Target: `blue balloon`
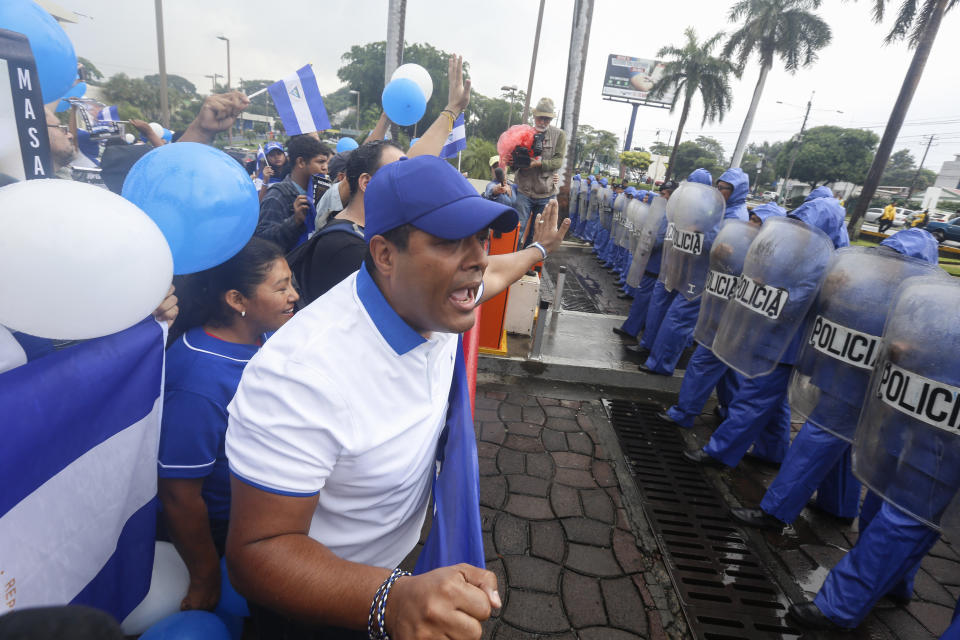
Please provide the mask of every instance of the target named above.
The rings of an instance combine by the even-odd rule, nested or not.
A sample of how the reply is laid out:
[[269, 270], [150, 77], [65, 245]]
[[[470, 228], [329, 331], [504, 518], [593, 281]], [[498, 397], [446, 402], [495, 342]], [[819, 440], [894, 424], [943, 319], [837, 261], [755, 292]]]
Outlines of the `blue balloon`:
[[231, 640], [230, 632], [222, 620], [212, 613], [204, 611], [185, 611], [176, 613], [161, 620], [149, 628], [139, 639], [143, 640]]
[[55, 110], [57, 112], [65, 111], [69, 109], [71, 105], [67, 100], [69, 98], [81, 98], [86, 93], [87, 87], [86, 83], [79, 82], [68, 91], [59, 102]]
[[221, 591], [220, 600], [214, 612], [221, 616], [246, 617], [250, 615], [248, 605], [246, 599], [235, 590], [230, 582], [227, 570], [225, 558], [222, 558], [220, 563], [221, 577]]
[[382, 95], [382, 105], [386, 114], [391, 121], [402, 126], [413, 125], [423, 117], [426, 109], [426, 101], [422, 91], [417, 83], [407, 78], [398, 78], [391, 81], [384, 89]]
[[336, 152], [341, 153], [355, 149], [359, 146], [357, 142], [352, 138], [346, 137], [339, 139], [336, 146]]
[[173, 132], [169, 129], [163, 128], [163, 133], [161, 137], [164, 141], [168, 142], [168, 143], [172, 141]]
[[218, 265], [233, 256], [250, 240], [257, 225], [259, 214], [259, 200], [252, 181], [238, 162], [226, 154], [208, 145], [190, 142], [180, 142], [155, 148], [137, 161], [124, 180], [122, 195], [141, 209], [157, 224], [169, 244], [173, 257], [175, 274], [193, 273]]
[[77, 76], [77, 58], [72, 44], [64, 31], [53, 17], [36, 3], [30, 0], [3, 0], [0, 4], [0, 28], [20, 33], [28, 37], [36, 64], [43, 101], [48, 104], [62, 97], [69, 91]]

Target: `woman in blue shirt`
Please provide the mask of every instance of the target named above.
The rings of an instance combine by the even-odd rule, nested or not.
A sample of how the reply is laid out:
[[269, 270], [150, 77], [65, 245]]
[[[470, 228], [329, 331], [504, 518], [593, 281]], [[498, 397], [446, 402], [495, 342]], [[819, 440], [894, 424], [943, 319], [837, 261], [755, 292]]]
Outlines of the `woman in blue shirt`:
[[224, 449], [228, 405], [237, 389], [244, 367], [261, 346], [264, 334], [277, 330], [292, 316], [298, 296], [291, 282], [291, 273], [280, 247], [256, 236], [230, 260], [209, 270], [188, 277], [181, 287], [181, 313], [173, 328], [166, 356], [165, 391], [159, 454], [159, 495], [164, 516], [160, 524], [160, 537], [172, 540], [191, 573], [189, 590], [181, 605], [182, 609], [213, 609], [218, 603], [221, 580], [219, 559], [224, 550], [230, 506], [229, 471]]

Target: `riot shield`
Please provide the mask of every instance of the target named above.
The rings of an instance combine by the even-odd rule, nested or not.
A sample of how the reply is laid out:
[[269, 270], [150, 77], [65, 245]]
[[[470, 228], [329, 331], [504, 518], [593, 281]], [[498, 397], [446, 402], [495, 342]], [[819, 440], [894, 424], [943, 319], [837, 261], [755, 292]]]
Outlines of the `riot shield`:
[[723, 312], [712, 347], [714, 354], [733, 369], [750, 378], [770, 373], [777, 366], [803, 322], [816, 297], [834, 249], [829, 237], [820, 230], [795, 219], [778, 217], [767, 220], [749, 248], [734, 297]]
[[593, 220], [598, 217], [598, 206], [602, 187], [599, 183], [595, 182], [591, 185], [588, 204], [587, 206], [588, 210], [587, 220]]
[[620, 193], [614, 203], [614, 207], [612, 227], [612, 234], [613, 240], [616, 246], [621, 247], [625, 246], [623, 241], [626, 231], [626, 207], [634, 201], [624, 193]]
[[577, 196], [578, 202], [578, 214], [581, 220], [585, 220], [588, 214], [587, 206], [588, 207], [589, 182], [582, 179]]
[[580, 200], [579, 195], [582, 184], [582, 180], [574, 180], [571, 185], [569, 192], [568, 216], [570, 217], [577, 216], [579, 212], [579, 208]]
[[610, 202], [613, 191], [611, 187], [607, 186], [600, 191], [599, 213], [600, 217], [600, 228], [610, 230], [612, 217], [612, 207]]
[[789, 395], [792, 411], [821, 428], [851, 443], [880, 344], [880, 338], [896, 285], [909, 277], [942, 273], [935, 265], [883, 248], [848, 247], [835, 251], [806, 327], [803, 342], [791, 380]]
[[633, 258], [628, 273], [626, 281], [628, 286], [638, 287], [651, 256], [663, 246], [664, 238], [662, 225], [666, 220], [666, 199], [657, 196], [650, 204], [640, 202], [636, 213], [638, 220], [634, 232]]
[[874, 492], [924, 523], [947, 534], [960, 535], [960, 359], [956, 358], [960, 350], [960, 285], [951, 278], [925, 276], [906, 280], [895, 293], [884, 329], [880, 350], [854, 437], [853, 454], [853, 472]]
[[671, 248], [669, 261], [664, 263], [660, 272], [660, 279], [668, 290], [676, 290], [688, 300], [693, 300], [701, 295], [709, 269], [711, 246], [723, 216], [725, 204], [720, 192], [711, 186], [684, 181], [669, 198], [666, 208], [668, 221], [672, 224]]
[[761, 229], [753, 224], [734, 219], [724, 220], [710, 250], [710, 267], [704, 289], [698, 320], [694, 332], [694, 340], [708, 348], [712, 348], [718, 325], [728, 302], [735, 292], [749, 247]]

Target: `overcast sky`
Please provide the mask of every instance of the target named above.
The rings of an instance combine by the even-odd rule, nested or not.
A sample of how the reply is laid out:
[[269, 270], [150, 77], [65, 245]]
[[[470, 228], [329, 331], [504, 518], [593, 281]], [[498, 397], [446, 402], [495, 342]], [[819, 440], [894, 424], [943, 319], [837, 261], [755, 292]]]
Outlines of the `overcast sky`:
[[[220, 33], [230, 38], [233, 84], [240, 78], [281, 78], [309, 61], [314, 65], [322, 92], [331, 92], [341, 86], [336, 76], [341, 56], [351, 45], [386, 39], [387, 0], [285, 0], [281, 1], [221, 0], [164, 0], [167, 70], [192, 80], [201, 92], [209, 91], [211, 80], [205, 75], [226, 73], [225, 44], [215, 38]], [[777, 64], [769, 75], [750, 141], [784, 140], [799, 129], [807, 99], [816, 91], [808, 127], [826, 124], [869, 128], [881, 135], [912, 55], [905, 44], [881, 45], [889, 24], [877, 25], [870, 20], [871, 1], [825, 0], [819, 13], [833, 28], [833, 41], [814, 66], [790, 76]], [[433, 0], [407, 0], [406, 42], [427, 42], [442, 50], [460, 53], [469, 62], [474, 88], [486, 95], [497, 95], [502, 85], [526, 87], [539, 2], [535, 0], [486, 0], [482, 3]], [[683, 43], [683, 30], [690, 25], [703, 37], [734, 27], [725, 20], [729, 4], [721, 0], [675, 0], [655, 3], [636, 0], [596, 0], [579, 122], [615, 132], [622, 140], [629, 122], [630, 106], [603, 100], [600, 92], [609, 53], [652, 58], [661, 46]], [[59, 0], [61, 5], [83, 15], [78, 24], [65, 25], [79, 55], [87, 57], [107, 75], [122, 71], [134, 77], [158, 72], [153, 1], [147, 0]], [[960, 71], [957, 53], [960, 36], [959, 9], [946, 16], [895, 149], [908, 147], [919, 162], [929, 133], [937, 135], [924, 166], [938, 171], [942, 162], [960, 153]], [[572, 0], [547, 0], [532, 98], [551, 96], [559, 104], [563, 94], [573, 6]], [[701, 127], [702, 110], [695, 103], [683, 139], [691, 139], [700, 133], [719, 139], [730, 157], [760, 70], [754, 63], [732, 84], [735, 103], [723, 122]], [[634, 131], [634, 146], [648, 146], [658, 138], [666, 142], [680, 114], [641, 106]], [[891, 12], [900, 2], [890, 2]]]

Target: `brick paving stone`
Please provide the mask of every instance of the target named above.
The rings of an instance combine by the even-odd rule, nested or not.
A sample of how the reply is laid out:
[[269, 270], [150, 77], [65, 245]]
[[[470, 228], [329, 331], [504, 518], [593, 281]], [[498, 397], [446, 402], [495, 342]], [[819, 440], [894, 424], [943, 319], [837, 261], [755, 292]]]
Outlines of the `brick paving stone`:
[[573, 516], [579, 516], [583, 515], [583, 511], [580, 502], [579, 494], [575, 489], [561, 485], [554, 484], [551, 489], [550, 494], [550, 500], [553, 510], [557, 517], [562, 518]]
[[607, 524], [588, 518], [566, 518], [561, 521], [568, 539], [572, 542], [609, 547], [611, 544], [611, 534], [612, 528]]
[[580, 426], [575, 420], [562, 418], [554, 418], [548, 417], [545, 426], [555, 430], [567, 432], [580, 432], [581, 430]]
[[622, 497], [618, 486], [612, 487], [607, 487], [606, 490], [611, 499], [616, 507], [618, 508], [622, 507]]
[[501, 448], [497, 457], [497, 466], [502, 474], [518, 473], [524, 473], [525, 461], [524, 455], [520, 452], [504, 448]]
[[579, 640], [633, 640], [642, 639], [642, 637], [622, 630], [603, 627], [596, 627], [579, 630]]
[[935, 543], [930, 552], [930, 555], [956, 561], [960, 561], [960, 548], [954, 546], [946, 543], [942, 538]]
[[483, 531], [493, 531], [494, 522], [499, 514], [498, 511], [481, 506], [479, 509], [481, 518], [481, 526]]
[[656, 608], [652, 597], [648, 589], [645, 579], [643, 575], [633, 575], [631, 578], [639, 593], [645, 607], [649, 609]]
[[525, 519], [534, 520], [539, 520], [550, 519], [554, 517], [549, 501], [545, 498], [521, 495], [510, 494], [504, 510], [512, 514]]
[[517, 554], [525, 553], [529, 547], [528, 534], [528, 522], [504, 513], [496, 521], [493, 531], [493, 538], [496, 550], [500, 555]]
[[494, 476], [489, 478], [479, 486], [479, 500], [481, 505], [495, 509], [499, 509], [503, 504], [506, 497], [506, 481], [504, 477], [500, 476]]
[[491, 409], [496, 410], [499, 406], [499, 401], [486, 395], [481, 395], [479, 393], [475, 399], [475, 409]]
[[613, 531], [612, 541], [614, 554], [618, 562], [625, 573], [630, 574], [644, 571], [649, 568], [649, 563], [637, 545], [636, 540], [633, 534], [620, 530]]
[[507, 394], [503, 392], [493, 391], [488, 391], [483, 395], [487, 398], [493, 399], [493, 400], [497, 401], [497, 406], [499, 406], [500, 401], [504, 400], [507, 396]]
[[568, 546], [568, 553], [566, 561], [566, 566], [578, 572], [588, 575], [600, 577], [611, 577], [621, 575], [622, 571], [615, 560], [611, 549], [571, 543]]
[[617, 528], [627, 531], [631, 531], [632, 528], [627, 517], [626, 510], [623, 508], [619, 508], [617, 511], [617, 520], [616, 524]]
[[480, 444], [502, 444], [507, 436], [507, 430], [499, 420], [495, 422], [485, 422], [480, 425], [480, 438], [483, 442], [477, 444], [478, 449]]
[[515, 435], [510, 432], [507, 436], [502, 446], [508, 449], [519, 451], [535, 453], [544, 451], [543, 445], [538, 437], [528, 437]]
[[543, 409], [538, 406], [532, 407], [527, 406], [523, 408], [522, 414], [524, 421], [540, 425], [544, 424], [546, 420], [546, 415]]
[[822, 567], [831, 568], [846, 554], [846, 550], [839, 549], [833, 546], [827, 545], [804, 544], [800, 546], [804, 553], [810, 557]]
[[477, 407], [474, 414], [474, 420], [480, 422], [499, 422], [498, 412], [496, 408], [491, 408], [485, 409]]
[[488, 564], [493, 561], [498, 559], [498, 555], [496, 551], [495, 545], [492, 534], [484, 530], [483, 535], [485, 560]]
[[616, 522], [616, 516], [615, 509], [612, 502], [606, 492], [601, 489], [589, 489], [580, 491], [585, 516], [612, 525]]
[[547, 451], [568, 451], [568, 442], [566, 436], [567, 434], [547, 428], [544, 428], [541, 434], [541, 440], [544, 446]]
[[560, 400], [553, 398], [538, 396], [537, 399], [539, 401], [540, 405], [544, 407], [549, 406], [560, 406]]
[[501, 618], [511, 625], [525, 631], [544, 633], [567, 631], [570, 625], [563, 611], [559, 596], [555, 594], [547, 594], [517, 590], [511, 592], [510, 597], [504, 608]]
[[612, 460], [612, 457], [603, 446], [598, 444], [594, 446], [594, 457], [600, 460]]
[[912, 615], [931, 633], [938, 638], [944, 633], [949, 626], [954, 612], [954, 606], [944, 606], [932, 603], [913, 601], [907, 607], [907, 611]]
[[504, 403], [522, 406], [540, 406], [536, 399], [536, 398], [525, 394], [517, 393], [510, 393], [504, 401]]
[[576, 410], [580, 409], [582, 405], [582, 401], [562, 400], [560, 402], [560, 406]]
[[896, 637], [911, 640], [932, 640], [936, 637], [928, 631], [912, 616], [905, 610], [898, 608], [874, 611], [874, 613], [883, 623], [887, 625]]
[[505, 422], [517, 422], [522, 421], [522, 407], [517, 405], [503, 403], [499, 407], [498, 414], [500, 419]]
[[498, 558], [494, 559], [496, 560], [488, 561], [486, 568], [497, 576], [497, 589], [502, 601], [506, 592], [508, 583], [502, 561]]
[[548, 480], [552, 479], [554, 472], [554, 464], [550, 455], [545, 453], [528, 453], [526, 456], [526, 471], [528, 475], [538, 478]]
[[581, 429], [587, 432], [591, 432], [596, 430], [596, 427], [590, 418], [582, 413], [577, 413], [576, 420]]
[[608, 617], [611, 625], [644, 636], [647, 632], [647, 619], [642, 600], [632, 580], [628, 577], [601, 581], [601, 588]]
[[530, 551], [531, 555], [549, 560], [556, 563], [562, 562], [565, 550], [565, 539], [560, 523], [555, 520], [530, 523]]
[[551, 454], [555, 462], [559, 468], [589, 469], [593, 461], [592, 457], [581, 454], [569, 452], [555, 452]]
[[513, 493], [545, 497], [548, 495], [550, 484], [547, 480], [523, 474], [506, 475], [508, 490]]
[[592, 473], [598, 485], [602, 487], [618, 487], [618, 482], [615, 472], [610, 464], [602, 461], [592, 460]]
[[501, 472], [498, 468], [497, 462], [495, 458], [480, 457], [478, 461], [479, 465], [479, 476], [493, 476], [497, 475]]
[[955, 601], [960, 601], [960, 586], [954, 585], [945, 585], [946, 590], [952, 595]]
[[477, 445], [478, 458], [495, 458], [499, 450], [499, 445], [489, 442], [478, 442]]
[[562, 406], [555, 406], [551, 407], [544, 407], [545, 414], [550, 417], [555, 418], [575, 419], [575, 410]]
[[[957, 601], [955, 597], [942, 585], [936, 582], [922, 567], [917, 573], [914, 580], [914, 589], [917, 596], [923, 600], [950, 607], [953, 607]], [[960, 580], [960, 575], [956, 577]]]
[[594, 452], [594, 444], [587, 434], [581, 433], [569, 433], [565, 435], [569, 448], [569, 450], [578, 453], [592, 456]]
[[503, 560], [507, 573], [507, 577], [512, 588], [526, 589], [556, 594], [559, 590], [559, 578], [561, 569], [560, 565], [539, 558], [522, 555], [505, 556]]
[[922, 562], [922, 567], [938, 582], [942, 584], [960, 584], [960, 563], [933, 556], [927, 556]]
[[532, 633], [528, 631], [517, 629], [502, 621], [492, 637], [492, 640], [576, 640], [576, 636], [570, 632], [558, 634], [548, 634]]
[[564, 468], [558, 468], [554, 476], [554, 482], [578, 488], [593, 488], [597, 486], [595, 480], [590, 472], [583, 470]]
[[506, 425], [506, 432], [513, 435], [538, 438], [542, 429], [539, 425], [528, 423], [530, 422], [511, 422]]
[[562, 591], [564, 607], [571, 624], [574, 628], [599, 625], [605, 625], [607, 622], [601, 590], [597, 579], [588, 577], [569, 571], [564, 571], [562, 579]]

